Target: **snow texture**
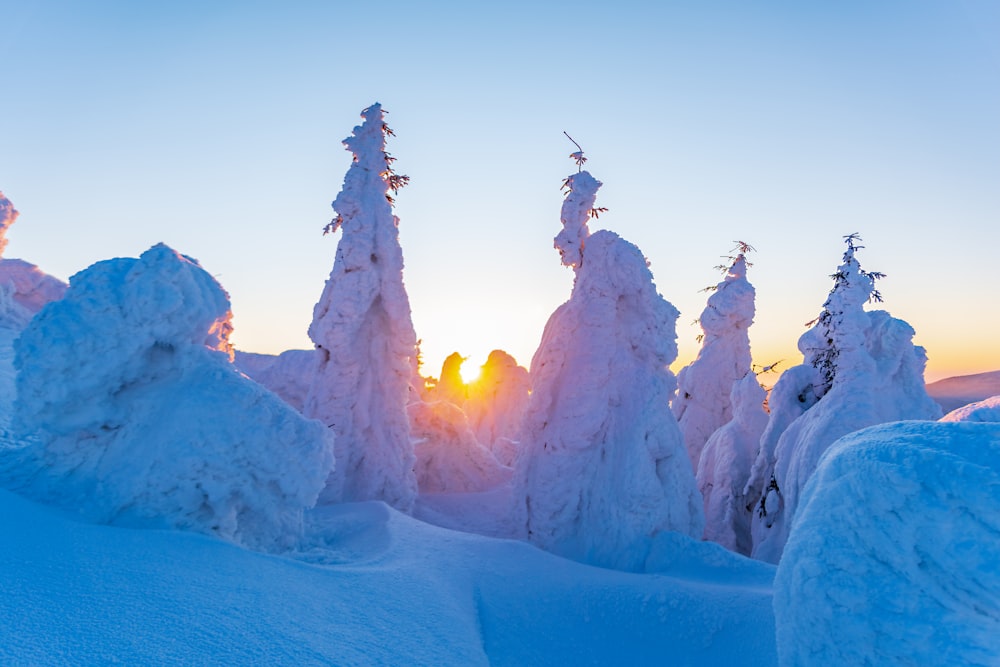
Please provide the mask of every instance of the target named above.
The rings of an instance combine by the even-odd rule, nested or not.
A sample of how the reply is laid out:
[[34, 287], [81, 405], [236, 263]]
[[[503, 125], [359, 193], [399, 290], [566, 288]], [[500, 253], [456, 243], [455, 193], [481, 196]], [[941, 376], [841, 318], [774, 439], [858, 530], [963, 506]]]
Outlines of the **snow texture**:
[[[909, 419], [937, 420], [942, 410], [927, 394], [923, 379], [926, 356], [923, 348], [912, 344], [913, 330], [906, 322], [893, 318], [885, 311], [866, 312], [863, 308], [874, 289], [871, 276], [863, 272], [854, 256], [855, 247], [849, 243], [844, 262], [835, 274], [836, 282], [818, 322], [800, 338], [799, 345], [807, 363], [818, 371], [812, 393], [820, 399], [791, 423], [780, 435], [775, 448], [774, 478], [776, 486], [769, 495], [779, 494], [779, 499], [764, 497], [755, 521], [765, 525], [756, 531], [762, 539], [754, 544], [753, 557], [776, 563], [780, 557], [803, 489], [824, 451], [842, 436], [865, 427], [887, 422]], [[783, 399], [808, 404], [811, 399], [800, 401], [788, 392]], [[774, 406], [783, 414], [793, 412], [794, 408]]]
[[247, 376], [276, 394], [297, 410], [302, 413], [312, 378], [316, 375], [319, 356], [316, 350], [287, 350], [278, 356], [243, 352], [235, 351], [234, 365]]
[[[522, 533], [534, 543], [555, 553], [595, 565], [634, 571], [647, 570], [655, 536], [665, 531], [677, 531], [700, 538], [704, 526], [702, 503], [677, 425], [667, 406], [676, 381], [668, 366], [676, 357], [676, 309], [657, 293], [649, 268], [640, 250], [610, 231], [600, 231], [587, 237], [570, 299], [551, 315], [531, 367], [533, 388], [520, 440], [522, 446], [515, 464], [514, 517]], [[574, 178], [573, 185], [596, 189], [598, 182], [583, 171]], [[584, 218], [589, 205], [575, 207], [577, 217]], [[579, 198], [593, 202], [592, 192], [587, 190]], [[582, 226], [576, 218], [566, 226], [572, 230]]]
[[749, 556], [752, 549], [751, 529], [751, 512], [745, 490], [763, 432], [768, 422], [768, 415], [762, 406], [767, 394], [752, 371], [733, 385], [730, 399], [733, 415], [732, 420], [718, 429], [711, 435], [702, 451], [697, 471], [698, 486], [704, 500], [705, 514], [705, 526], [704, 539], [713, 541], [731, 550]]
[[561, 220], [563, 228], [554, 239], [554, 246], [559, 252], [563, 264], [578, 270], [582, 264], [585, 243], [590, 234], [588, 222], [596, 200], [596, 192], [603, 185], [585, 170], [566, 177], [564, 184], [566, 195], [561, 210]]
[[780, 665], [997, 665], [1000, 655], [1000, 516], [1000, 424], [904, 422], [878, 426], [848, 435], [830, 448], [806, 488], [774, 584], [774, 607]]
[[416, 474], [420, 493], [448, 493], [482, 491], [509, 479], [510, 471], [499, 463], [490, 451], [477, 441], [462, 410], [458, 407], [445, 401], [411, 403], [407, 408], [410, 420], [411, 434], [415, 438]]
[[677, 378], [678, 390], [671, 407], [679, 425], [693, 467], [697, 469], [703, 448], [711, 435], [733, 418], [730, 396], [734, 384], [751, 370], [751, 357], [748, 331], [755, 314], [755, 290], [746, 278], [747, 266], [745, 256], [741, 253], [735, 258], [722, 282], [718, 283], [699, 319], [699, 323], [703, 332], [702, 346], [695, 360], [680, 371]]
[[385, 152], [386, 127], [381, 106], [376, 103], [362, 112], [363, 122], [343, 144], [355, 155], [333, 207], [338, 215], [332, 227], [342, 229], [333, 269], [314, 312], [309, 334], [319, 352], [318, 368], [306, 398], [304, 414], [322, 421], [335, 432], [337, 468], [322, 496], [323, 501], [383, 500], [406, 512], [412, 507], [417, 491], [413, 453], [406, 411], [412, 381], [415, 376], [417, 350], [409, 303], [402, 278], [403, 258], [398, 236], [398, 222], [388, 199], [391, 187], [391, 160]]
[[942, 417], [940, 421], [945, 422], [1000, 422], [1000, 395], [998, 395], [973, 403], [964, 406], [954, 410]]
[[488, 447], [504, 466], [513, 466], [519, 434], [530, 395], [531, 383], [528, 370], [518, 365], [512, 356], [501, 350], [493, 350], [482, 367], [479, 377], [467, 387], [468, 397], [464, 404], [464, 410], [479, 442]]
[[5, 484], [28, 496], [71, 510], [89, 520], [129, 525], [182, 528], [212, 534], [256, 548], [280, 549], [294, 544], [301, 534], [304, 508], [313, 504], [333, 464], [331, 441], [322, 424], [306, 420], [272, 394], [240, 375], [230, 363], [228, 294], [197, 263], [160, 244], [145, 252], [139, 259], [119, 258], [98, 263], [75, 275], [63, 299], [49, 304], [33, 319], [16, 343], [17, 397], [13, 431], [23, 446], [5, 451], [2, 466]]

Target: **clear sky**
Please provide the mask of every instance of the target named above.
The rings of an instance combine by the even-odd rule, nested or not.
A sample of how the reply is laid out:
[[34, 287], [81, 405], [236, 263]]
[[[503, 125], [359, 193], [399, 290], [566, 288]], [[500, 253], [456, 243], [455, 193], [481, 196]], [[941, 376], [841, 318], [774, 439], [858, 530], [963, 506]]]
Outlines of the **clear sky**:
[[759, 296], [751, 338], [757, 363], [799, 363], [795, 341], [821, 308], [843, 249], [842, 236], [857, 231], [864, 237], [861, 266], [889, 274], [880, 284], [887, 310], [912, 324], [929, 355], [928, 378], [1000, 369], [1000, 306], [995, 275], [1000, 238], [1000, 4], [987, 0], [799, 2], [291, 2], [69, 2], [0, 0], [0, 187], [21, 212], [5, 256], [26, 258], [62, 279], [108, 256], [135, 256], [160, 240], [197, 259], [231, 292], [237, 346], [262, 353], [310, 346], [305, 330], [332, 264], [337, 238], [321, 236], [351, 157], [340, 145], [368, 104], [381, 101], [397, 134], [389, 148], [412, 183], [396, 198], [413, 319], [431, 375], [451, 350], [479, 359], [501, 347], [527, 365], [549, 313], [569, 296], [573, 272], [561, 266], [551, 238], [559, 231], [560, 181], [575, 169], [564, 129], [584, 146], [590, 171], [604, 183], [597, 203], [610, 209], [598, 222], [638, 245], [649, 259], [660, 292], [682, 312], [677, 328], [683, 364], [697, 353], [695, 320], [719, 275], [712, 268], [739, 238], [758, 248], [750, 274]]

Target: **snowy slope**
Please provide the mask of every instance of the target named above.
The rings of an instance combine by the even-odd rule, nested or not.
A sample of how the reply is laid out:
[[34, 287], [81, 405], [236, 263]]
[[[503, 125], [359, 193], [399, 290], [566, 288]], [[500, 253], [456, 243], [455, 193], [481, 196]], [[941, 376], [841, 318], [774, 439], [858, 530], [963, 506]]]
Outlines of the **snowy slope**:
[[264, 556], [199, 534], [86, 525], [0, 490], [0, 564], [4, 593], [0, 598], [0, 664], [145, 664], [530, 665], [569, 664], [774, 665], [776, 661], [770, 602], [771, 567], [740, 559], [715, 568], [700, 564], [709, 545], [694, 543], [669, 575], [636, 575], [594, 568], [559, 559], [522, 543], [464, 535], [420, 523], [376, 502], [334, 506], [312, 517], [313, 532], [324, 538], [294, 557]]
[[929, 395], [942, 407], [946, 413], [967, 404], [1000, 394], [1000, 370], [964, 376], [951, 377], [928, 384], [926, 388]]

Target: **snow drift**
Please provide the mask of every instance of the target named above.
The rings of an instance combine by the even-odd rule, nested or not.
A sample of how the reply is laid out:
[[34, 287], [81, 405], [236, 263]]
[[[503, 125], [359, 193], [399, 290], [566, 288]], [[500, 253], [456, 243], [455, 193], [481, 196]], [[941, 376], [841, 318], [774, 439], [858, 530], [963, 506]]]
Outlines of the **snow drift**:
[[831, 447], [805, 489], [789, 540], [777, 572], [774, 587], [774, 607], [780, 665], [995, 665], [1000, 657], [1000, 516], [1000, 424], [904, 422], [873, 427], [847, 436]]
[[585, 171], [566, 179], [570, 190], [563, 207], [564, 231], [555, 239], [565, 264], [575, 267], [576, 277], [570, 299], [551, 315], [531, 366], [533, 388], [522, 431], [521, 446], [515, 465], [515, 518], [524, 535], [547, 550], [588, 563], [628, 570], [647, 570], [654, 538], [665, 531], [677, 531], [700, 538], [703, 527], [702, 503], [678, 428], [668, 406], [676, 381], [667, 366], [676, 358], [676, 309], [657, 293], [646, 260], [637, 248], [610, 231], [583, 234], [600, 183]]
[[30, 497], [69, 509], [92, 521], [182, 528], [221, 536], [256, 548], [273, 549], [292, 545], [301, 533], [303, 509], [313, 504], [332, 466], [332, 444], [323, 425], [305, 419], [270, 392], [243, 377], [230, 363], [228, 294], [197, 263], [160, 244], [138, 257], [102, 261], [75, 275], [63, 299], [49, 304], [33, 319], [15, 345], [18, 374], [14, 426], [15, 437], [26, 445], [3, 452], [5, 484]]
[[417, 343], [402, 275], [403, 257], [398, 236], [398, 218], [393, 215], [389, 192], [405, 182], [391, 171], [392, 158], [385, 152], [385, 138], [389, 131], [381, 107], [376, 103], [362, 112], [363, 122], [343, 143], [355, 156], [333, 205], [337, 215], [329, 231], [342, 230], [333, 269], [314, 311], [309, 333], [319, 353], [318, 369], [306, 397], [304, 415], [319, 419], [336, 433], [337, 468], [322, 496], [324, 501], [383, 500], [405, 512], [412, 507], [417, 491], [413, 453], [406, 411], [411, 383], [416, 374]]

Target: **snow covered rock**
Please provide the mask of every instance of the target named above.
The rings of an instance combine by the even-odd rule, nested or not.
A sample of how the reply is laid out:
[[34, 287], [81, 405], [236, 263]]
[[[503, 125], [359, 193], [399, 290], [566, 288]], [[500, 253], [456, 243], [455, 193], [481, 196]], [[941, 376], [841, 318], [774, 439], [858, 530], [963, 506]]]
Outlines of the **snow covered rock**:
[[412, 507], [417, 491], [413, 454], [406, 411], [416, 364], [417, 343], [402, 275], [403, 257], [398, 236], [398, 218], [393, 215], [389, 191], [395, 191], [406, 179], [391, 172], [391, 159], [385, 151], [385, 138], [389, 131], [380, 105], [375, 104], [363, 111], [364, 123], [343, 143], [355, 156], [333, 205], [337, 215], [329, 229], [342, 231], [333, 268], [314, 312], [309, 334], [319, 353], [318, 369], [306, 397], [304, 415], [319, 419], [336, 433], [337, 468], [322, 496], [323, 501], [382, 500], [406, 512]]
[[780, 665], [996, 665], [1000, 659], [1000, 515], [1000, 424], [904, 422], [877, 426], [848, 435], [830, 448], [806, 488], [774, 584], [774, 608]]
[[512, 356], [501, 350], [493, 350], [482, 367], [480, 375], [468, 388], [468, 397], [463, 407], [478, 441], [490, 449], [503, 465], [512, 467], [516, 451], [516, 443], [530, 395], [531, 384], [528, 371], [517, 363]]
[[[646, 570], [655, 536], [664, 531], [677, 531], [699, 538], [703, 529], [702, 503], [677, 425], [667, 406], [676, 381], [668, 366], [676, 357], [676, 309], [657, 293], [648, 265], [640, 250], [610, 231], [601, 231], [584, 238], [579, 261], [566, 262], [567, 251], [562, 247], [563, 261], [575, 267], [576, 277], [571, 297], [550, 316], [531, 366], [533, 388], [522, 431], [521, 448], [515, 464], [514, 517], [522, 532], [534, 543], [557, 554], [596, 565], [635, 571]], [[589, 211], [572, 192], [563, 207], [563, 220], [570, 231], [580, 228]], [[591, 202], [599, 183], [583, 171], [573, 179], [574, 187], [584, 185], [589, 189], [578, 196]]]
[[499, 463], [490, 451], [477, 441], [462, 410], [453, 404], [444, 401], [411, 403], [407, 409], [410, 417], [411, 433], [415, 440], [416, 472], [419, 491], [423, 493], [447, 493], [483, 491], [510, 478], [510, 471]]
[[704, 539], [713, 541], [731, 550], [749, 556], [752, 549], [751, 528], [751, 512], [745, 490], [763, 432], [768, 422], [768, 415], [762, 406], [767, 394], [752, 371], [733, 385], [730, 398], [733, 415], [732, 420], [715, 431], [709, 438], [702, 451], [697, 471], [698, 486], [704, 500], [705, 516]]
[[1000, 394], [980, 401], [965, 405], [950, 412], [939, 420], [943, 422], [1000, 422]]
[[102, 261], [75, 275], [63, 299], [49, 304], [32, 320], [15, 345], [18, 374], [14, 432], [24, 446], [3, 453], [4, 484], [41, 501], [58, 505], [97, 522], [187, 529], [212, 534], [256, 548], [277, 549], [293, 544], [301, 532], [304, 509], [313, 505], [333, 464], [331, 437], [319, 423], [305, 419], [271, 393], [243, 377], [230, 363], [230, 311], [227, 293], [197, 263], [160, 244], [138, 257]]
[[[927, 395], [923, 379], [926, 356], [924, 349], [911, 343], [915, 331], [904, 321], [893, 318], [885, 311], [864, 311], [863, 306], [875, 292], [872, 274], [862, 271], [856, 259], [853, 237], [848, 237], [848, 249], [835, 276], [835, 285], [815, 326], [800, 337], [799, 346], [807, 364], [815, 371], [796, 371], [793, 381], [813, 376], [813, 387], [794, 387], [778, 398], [791, 405], [772, 402], [772, 419], [781, 419], [816, 401], [782, 431], [775, 445], [773, 479], [757, 506], [754, 534], [761, 539], [754, 543], [753, 556], [773, 563], [778, 562], [804, 487], [825, 450], [840, 437], [865, 427], [887, 422], [910, 419], [937, 420], [941, 415], [940, 407]], [[757, 485], [764, 481], [756, 468], [753, 483]]]
[[748, 331], [755, 314], [755, 290], [746, 278], [747, 260], [741, 251], [733, 260], [723, 281], [717, 285], [699, 319], [703, 333], [702, 346], [695, 360], [680, 371], [677, 377], [678, 391], [670, 406], [678, 422], [693, 467], [697, 469], [703, 448], [711, 435], [733, 417], [730, 396], [734, 384], [751, 371], [751, 357]]

